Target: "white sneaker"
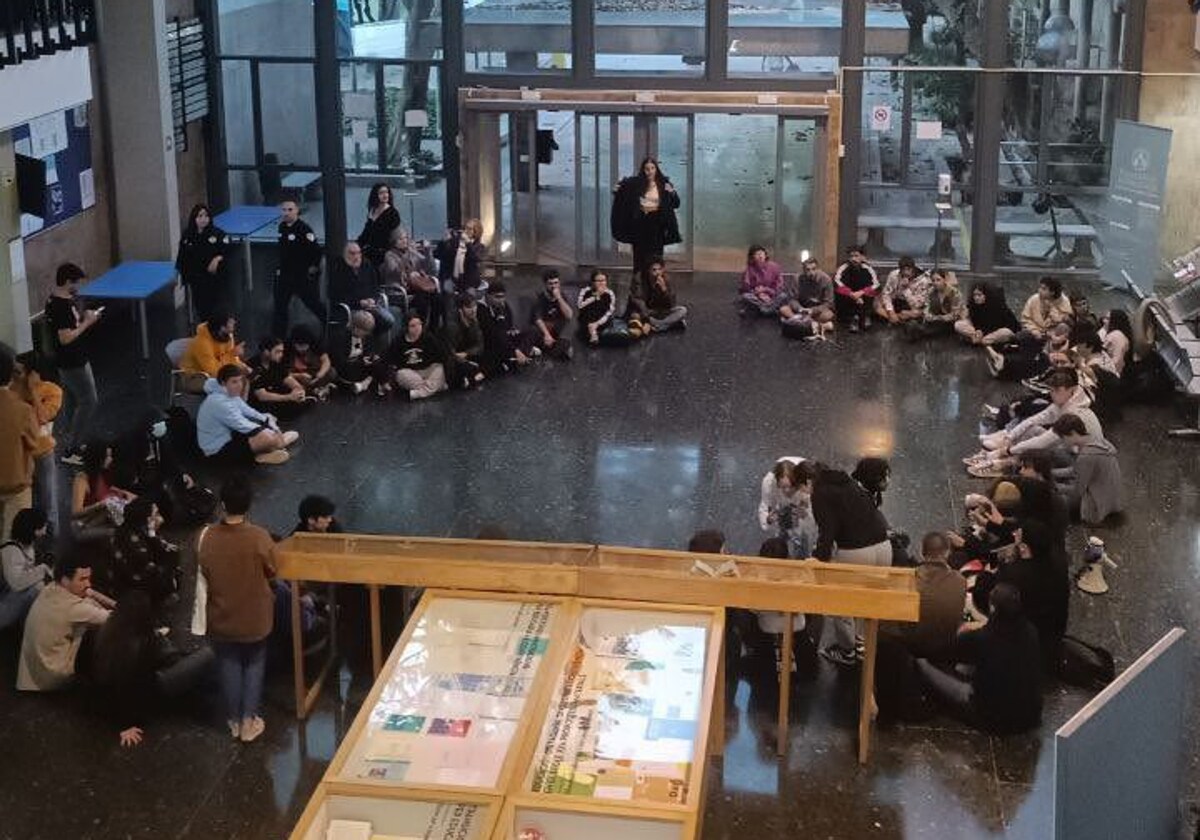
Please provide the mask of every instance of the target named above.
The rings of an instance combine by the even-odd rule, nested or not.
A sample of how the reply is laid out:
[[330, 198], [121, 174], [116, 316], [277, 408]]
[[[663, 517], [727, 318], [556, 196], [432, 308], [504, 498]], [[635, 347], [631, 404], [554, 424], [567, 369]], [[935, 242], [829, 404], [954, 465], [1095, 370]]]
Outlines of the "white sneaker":
[[289, 460], [290, 456], [288, 452], [284, 449], [278, 449], [268, 452], [259, 454], [255, 458], [256, 463], [267, 465], [277, 465], [285, 463]]
[[228, 720], [227, 725], [230, 731], [232, 737], [236, 740], [240, 738], [240, 723], [235, 720]]
[[240, 740], [244, 743], [249, 743], [255, 740], [265, 732], [265, 722], [260, 716], [243, 719], [240, 729]]
[[285, 431], [283, 434], [283, 442], [285, 447], [291, 446], [293, 444], [300, 438], [300, 433], [296, 431]]

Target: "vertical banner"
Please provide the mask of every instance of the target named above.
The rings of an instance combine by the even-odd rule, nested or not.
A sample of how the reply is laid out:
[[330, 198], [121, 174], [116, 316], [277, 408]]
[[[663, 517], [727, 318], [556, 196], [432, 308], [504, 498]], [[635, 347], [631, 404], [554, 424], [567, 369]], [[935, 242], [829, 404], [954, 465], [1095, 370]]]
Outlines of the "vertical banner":
[[1102, 231], [1104, 260], [1101, 278], [1107, 283], [1121, 289], [1129, 288], [1142, 298], [1153, 291], [1154, 278], [1159, 269], [1159, 234], [1164, 208], [1168, 162], [1172, 136], [1172, 130], [1118, 119], [1115, 126], [1108, 193], [1106, 203], [1107, 227]]

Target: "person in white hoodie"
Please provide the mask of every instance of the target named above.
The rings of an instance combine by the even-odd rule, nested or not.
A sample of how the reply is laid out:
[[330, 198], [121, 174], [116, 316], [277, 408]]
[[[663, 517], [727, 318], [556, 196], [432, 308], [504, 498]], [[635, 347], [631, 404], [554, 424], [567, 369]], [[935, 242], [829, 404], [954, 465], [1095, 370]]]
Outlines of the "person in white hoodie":
[[196, 422], [198, 446], [208, 458], [233, 466], [246, 466], [252, 463], [278, 464], [286, 462], [290, 458], [286, 448], [299, 439], [299, 433], [294, 431], [281, 431], [274, 415], [257, 411], [246, 403], [244, 397], [247, 385], [245, 372], [239, 367], [231, 364], [221, 367], [216, 378], [207, 380], [204, 387], [206, 397], [198, 412]]
[[1006, 476], [1015, 465], [1015, 457], [1031, 452], [1056, 450], [1062, 446], [1062, 440], [1053, 430], [1054, 423], [1065, 414], [1072, 414], [1078, 417], [1087, 429], [1089, 435], [1097, 439], [1104, 439], [1103, 430], [1098, 418], [1092, 410], [1090, 398], [1080, 384], [1075, 370], [1063, 369], [1053, 372], [1048, 378], [1050, 404], [1040, 411], [1026, 418], [1014, 421], [1006, 428], [980, 437], [983, 450], [965, 459], [970, 475], [980, 478], [993, 478]]
[[788, 539], [790, 556], [803, 559], [810, 556], [817, 537], [817, 527], [811, 511], [810, 491], [799, 479], [797, 468], [806, 459], [796, 456], [786, 456], [779, 459], [763, 478], [761, 484], [761, 497], [758, 509], [758, 519], [760, 527], [764, 532], [773, 533]]

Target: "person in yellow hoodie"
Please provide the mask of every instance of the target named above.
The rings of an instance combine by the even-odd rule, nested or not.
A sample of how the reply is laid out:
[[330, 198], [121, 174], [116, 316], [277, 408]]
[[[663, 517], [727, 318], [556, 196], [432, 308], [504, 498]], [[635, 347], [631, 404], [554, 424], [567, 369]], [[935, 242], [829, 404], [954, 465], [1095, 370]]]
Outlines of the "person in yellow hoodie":
[[53, 435], [53, 421], [61, 409], [63, 398], [62, 388], [55, 383], [44, 380], [39, 373], [36, 354], [31, 351], [16, 355], [11, 389], [33, 408], [39, 430], [38, 445], [34, 453], [35, 461], [33, 481], [33, 502], [48, 518], [55, 528], [59, 527], [59, 509], [57, 495], [57, 472], [52, 455], [57, 443]]
[[249, 367], [240, 359], [244, 352], [244, 344], [235, 338], [236, 321], [234, 317], [221, 312], [198, 326], [196, 334], [185, 351], [180, 364], [182, 370], [188, 373], [202, 373], [209, 377], [215, 377], [220, 369], [227, 364], [234, 364], [248, 371]]
[[33, 410], [12, 388], [14, 358], [8, 349], [0, 346], [0, 527], [6, 538], [18, 511], [31, 506], [34, 456], [39, 447], [39, 430]]

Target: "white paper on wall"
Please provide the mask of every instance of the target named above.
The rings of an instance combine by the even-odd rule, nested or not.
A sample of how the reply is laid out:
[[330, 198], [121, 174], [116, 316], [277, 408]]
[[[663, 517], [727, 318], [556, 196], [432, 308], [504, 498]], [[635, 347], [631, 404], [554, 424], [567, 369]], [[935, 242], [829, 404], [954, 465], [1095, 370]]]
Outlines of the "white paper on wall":
[[938, 140], [942, 139], [943, 133], [943, 126], [941, 121], [917, 121], [916, 126], [916, 139], [921, 140]]
[[28, 214], [21, 214], [21, 233], [22, 237], [27, 237], [43, 229], [44, 225], [44, 221], [42, 218]]
[[14, 153], [28, 157], [32, 157], [32, 146], [29, 138], [22, 138], [14, 143]]
[[45, 181], [46, 185], [51, 185], [57, 183], [59, 179], [57, 171], [55, 157], [51, 155], [44, 158], [45, 170]]
[[42, 158], [67, 149], [68, 145], [66, 111], [60, 111], [55, 113], [36, 118], [29, 123], [32, 156]]
[[9, 242], [9, 257], [12, 285], [19, 285], [26, 283], [26, 268], [23, 241], [19, 238]]
[[871, 130], [878, 132], [884, 132], [891, 130], [892, 114], [892, 108], [888, 105], [879, 104], [871, 107], [870, 118]]
[[80, 172], [79, 179], [80, 186], [81, 204], [82, 208], [86, 209], [92, 207], [95, 203], [94, 180], [94, 174], [92, 169], [87, 169]]

